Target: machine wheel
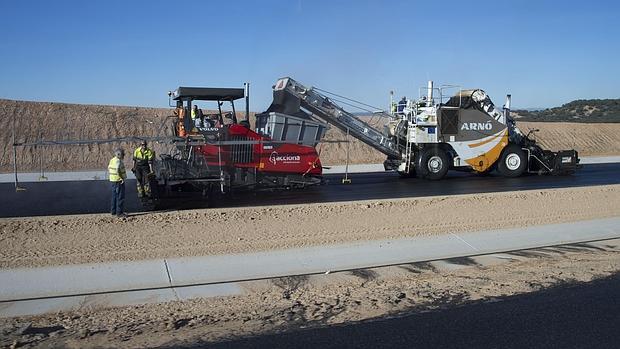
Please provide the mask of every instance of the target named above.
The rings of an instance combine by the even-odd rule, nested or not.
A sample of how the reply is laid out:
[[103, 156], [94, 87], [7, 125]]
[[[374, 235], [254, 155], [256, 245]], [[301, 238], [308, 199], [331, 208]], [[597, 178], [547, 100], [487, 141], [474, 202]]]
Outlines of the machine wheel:
[[422, 178], [433, 180], [440, 180], [447, 174], [449, 167], [449, 158], [445, 151], [439, 148], [433, 148], [422, 151], [416, 165], [416, 173]]
[[527, 158], [525, 153], [520, 146], [513, 144], [509, 144], [504, 150], [497, 166], [498, 171], [502, 176], [512, 178], [517, 177], [523, 174], [527, 167]]

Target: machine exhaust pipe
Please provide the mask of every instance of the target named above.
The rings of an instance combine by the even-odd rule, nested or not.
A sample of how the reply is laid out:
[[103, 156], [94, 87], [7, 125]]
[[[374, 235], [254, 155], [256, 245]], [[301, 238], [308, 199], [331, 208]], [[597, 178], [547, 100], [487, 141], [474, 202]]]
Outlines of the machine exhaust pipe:
[[245, 82], [244, 85], [245, 93], [244, 91], [245, 97], [245, 108], [246, 106], [245, 119], [248, 123], [249, 121], [249, 87], [250, 83], [249, 82]]
[[506, 122], [508, 121], [510, 116], [511, 102], [511, 94], [507, 94], [506, 96], [506, 100], [505, 104], [503, 108], [504, 114], [504, 122]]
[[429, 104], [427, 105], [433, 105], [433, 81], [431, 80], [428, 81], [427, 90], [427, 99]]
[[504, 106], [504, 109], [510, 110], [511, 108], [511, 94], [507, 94], [506, 98], [506, 102]]

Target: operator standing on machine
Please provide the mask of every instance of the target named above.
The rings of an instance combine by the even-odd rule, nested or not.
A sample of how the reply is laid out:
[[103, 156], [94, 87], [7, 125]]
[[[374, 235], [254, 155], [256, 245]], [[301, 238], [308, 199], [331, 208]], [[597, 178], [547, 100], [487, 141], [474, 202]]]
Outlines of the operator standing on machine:
[[149, 183], [149, 178], [153, 172], [153, 163], [155, 156], [155, 152], [147, 147], [147, 141], [142, 141], [139, 147], [133, 152], [133, 166], [132, 171], [135, 175], [137, 180], [137, 189], [138, 197], [141, 198], [146, 196], [151, 197], [151, 189]]

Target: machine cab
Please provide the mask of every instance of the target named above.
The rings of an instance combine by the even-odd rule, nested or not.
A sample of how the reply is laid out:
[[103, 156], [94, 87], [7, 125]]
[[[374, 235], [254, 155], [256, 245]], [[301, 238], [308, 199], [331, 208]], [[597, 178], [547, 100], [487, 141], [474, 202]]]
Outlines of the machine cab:
[[[219, 88], [197, 87], [178, 87], [176, 90], [168, 92], [170, 106], [175, 108], [174, 112], [176, 117], [174, 127], [176, 136], [184, 138], [210, 138], [219, 133], [222, 129], [231, 124], [239, 124], [249, 128], [249, 84], [245, 83], [243, 88]], [[235, 101], [240, 99], [245, 99], [245, 118], [239, 122], [236, 114]], [[196, 108], [196, 101], [214, 102], [213, 106], [206, 105], [209, 110]], [[223, 108], [230, 102], [230, 109], [224, 112]], [[172, 101], [176, 102], [172, 106]]]

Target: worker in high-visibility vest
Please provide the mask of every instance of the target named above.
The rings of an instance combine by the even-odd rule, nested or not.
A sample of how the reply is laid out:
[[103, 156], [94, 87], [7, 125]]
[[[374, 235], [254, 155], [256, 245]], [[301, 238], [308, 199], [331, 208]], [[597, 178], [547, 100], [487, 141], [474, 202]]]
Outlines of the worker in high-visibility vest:
[[395, 113], [396, 115], [397, 109], [397, 103], [394, 101], [392, 101], [390, 107], [390, 114], [394, 115]]
[[137, 180], [137, 189], [138, 197], [141, 198], [147, 196], [151, 197], [151, 189], [149, 183], [150, 178], [153, 174], [153, 164], [155, 157], [155, 153], [153, 150], [149, 149], [146, 141], [142, 141], [139, 147], [133, 152], [133, 164], [132, 171], [135, 175]]
[[115, 155], [109, 162], [108, 168], [109, 180], [111, 183], [112, 194], [111, 203], [111, 214], [121, 218], [128, 217], [124, 211], [125, 181], [127, 177], [125, 167], [123, 161], [125, 154], [123, 148], [115, 149]]

